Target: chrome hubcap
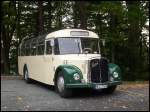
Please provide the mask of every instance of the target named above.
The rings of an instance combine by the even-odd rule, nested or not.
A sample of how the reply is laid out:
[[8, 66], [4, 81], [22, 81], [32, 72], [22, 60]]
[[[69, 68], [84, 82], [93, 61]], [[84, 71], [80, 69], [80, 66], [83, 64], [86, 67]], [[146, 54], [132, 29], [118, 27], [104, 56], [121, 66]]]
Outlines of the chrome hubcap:
[[58, 89], [59, 91], [63, 91], [64, 89], [64, 79], [61, 75], [61, 78], [60, 76], [57, 82]]

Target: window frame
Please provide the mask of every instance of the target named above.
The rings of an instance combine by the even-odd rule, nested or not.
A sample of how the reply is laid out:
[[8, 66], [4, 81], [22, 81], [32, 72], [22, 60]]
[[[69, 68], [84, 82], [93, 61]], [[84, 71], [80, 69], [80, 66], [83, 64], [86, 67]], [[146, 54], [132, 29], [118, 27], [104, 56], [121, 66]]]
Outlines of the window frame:
[[[37, 41], [39, 41], [35, 38], [33, 38], [31, 39], [30, 48], [30, 56], [36, 56], [37, 54]], [[34, 44], [36, 48], [35, 49], [35, 54], [32, 54], [32, 51]]]
[[21, 56], [26, 56], [25, 49], [26, 51], [25, 46], [26, 41], [23, 41], [21, 44], [21, 48], [20, 46], [21, 50]]
[[[55, 38], [54, 41], [54, 52], [53, 50], [54, 54], [55, 55], [60, 55], [59, 44], [58, 39], [59, 38]], [[58, 51], [59, 53], [55, 53], [56, 41], [58, 42]]]
[[50, 46], [52, 47], [52, 53], [51, 54], [47, 54], [46, 52], [47, 48], [47, 41], [49, 41], [53, 40], [53, 42], [55, 38], [51, 38], [49, 39], [45, 39], [45, 46], [44, 55], [54, 55], [54, 49], [55, 43], [54, 46]]
[[[31, 39], [28, 39], [25, 41], [25, 56], [31, 56]], [[29, 51], [27, 52], [27, 51]], [[29, 42], [29, 43], [28, 43]], [[27, 50], [28, 49], [28, 50]], [[28, 53], [28, 54], [27, 54]]]
[[[40, 36], [42, 37], [38, 37], [37, 40], [36, 55], [38, 55], [36, 56], [43, 55], [45, 54], [45, 38], [44, 37], [46, 36]], [[38, 50], [39, 46], [43, 46], [42, 45], [44, 46], [43, 51], [43, 53], [41, 54], [39, 54], [39, 48]]]

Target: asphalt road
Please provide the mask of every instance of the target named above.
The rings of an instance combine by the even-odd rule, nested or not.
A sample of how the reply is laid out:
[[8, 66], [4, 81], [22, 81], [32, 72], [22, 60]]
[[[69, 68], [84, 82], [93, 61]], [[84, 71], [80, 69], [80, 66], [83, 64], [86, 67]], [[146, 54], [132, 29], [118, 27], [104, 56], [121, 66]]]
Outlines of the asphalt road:
[[43, 84], [35, 82], [31, 84], [26, 84], [23, 80], [19, 79], [15, 79], [15, 80], [10, 79], [8, 80], [5, 79], [1, 80], [1, 111], [38, 111], [42, 110], [49, 111], [47, 110], [54, 111], [64, 110], [67, 111], [78, 111], [76, 110], [85, 111], [83, 110], [90, 111], [138, 111], [142, 110], [143, 111], [149, 111], [149, 86], [148, 84], [141, 88], [130, 88], [125, 90], [121, 89], [117, 89], [113, 94], [109, 95], [104, 94], [101, 92], [94, 91], [88, 90], [76, 90], [72, 98], [66, 99], [62, 98], [56, 93], [55, 92], [53, 87], [47, 86]]

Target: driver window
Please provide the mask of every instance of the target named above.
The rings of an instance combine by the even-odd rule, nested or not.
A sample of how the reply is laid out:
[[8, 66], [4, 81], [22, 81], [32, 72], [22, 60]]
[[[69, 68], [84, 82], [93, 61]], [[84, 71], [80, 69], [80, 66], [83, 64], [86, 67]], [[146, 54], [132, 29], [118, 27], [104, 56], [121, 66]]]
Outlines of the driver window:
[[46, 54], [52, 54], [52, 51], [51, 40], [50, 40], [46, 42]]

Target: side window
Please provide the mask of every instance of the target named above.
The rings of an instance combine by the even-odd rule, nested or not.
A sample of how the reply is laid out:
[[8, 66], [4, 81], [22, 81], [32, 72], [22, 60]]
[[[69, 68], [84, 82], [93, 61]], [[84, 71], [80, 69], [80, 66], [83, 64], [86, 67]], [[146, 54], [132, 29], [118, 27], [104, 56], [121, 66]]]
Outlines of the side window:
[[31, 43], [31, 55], [36, 55], [36, 39], [33, 39]]
[[55, 54], [59, 54], [59, 50], [58, 39], [55, 39], [54, 41], [55, 45], [54, 48], [54, 52]]
[[25, 56], [25, 42], [23, 42], [21, 46], [21, 56]]
[[43, 55], [44, 53], [44, 44], [40, 44], [42, 45], [38, 45], [37, 48], [38, 49], [37, 52], [38, 55]]
[[28, 56], [30, 55], [30, 39], [26, 41], [25, 44], [25, 55]]
[[46, 54], [52, 54], [52, 51], [51, 40], [47, 41], [46, 42]]
[[39, 39], [37, 43], [38, 43], [37, 46], [37, 55], [44, 55], [44, 39]]

